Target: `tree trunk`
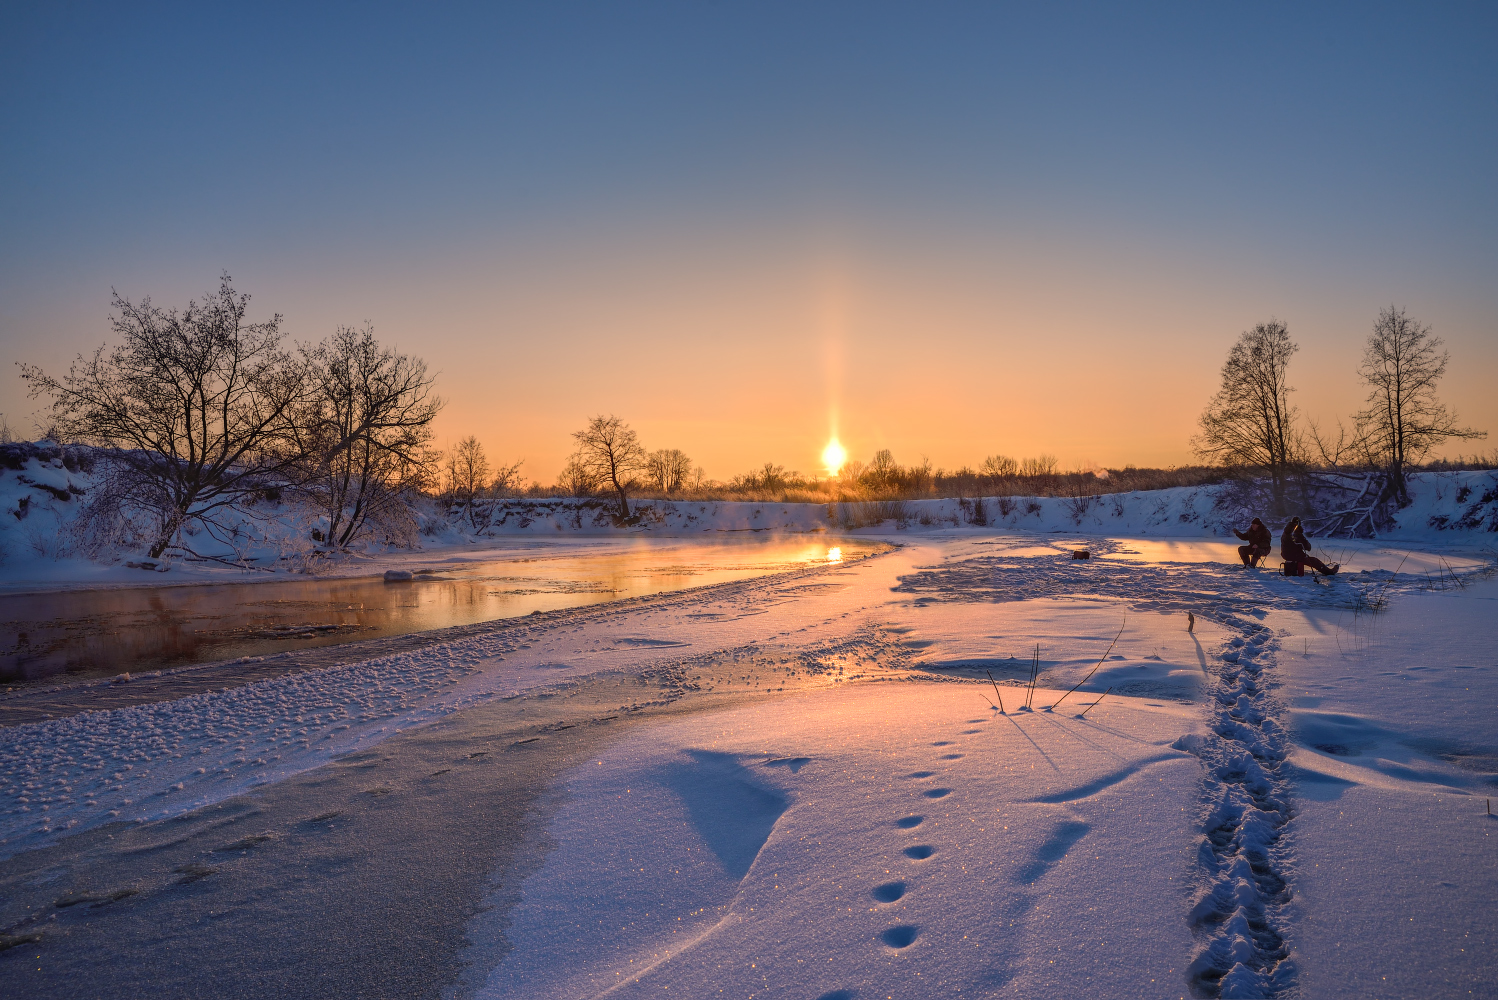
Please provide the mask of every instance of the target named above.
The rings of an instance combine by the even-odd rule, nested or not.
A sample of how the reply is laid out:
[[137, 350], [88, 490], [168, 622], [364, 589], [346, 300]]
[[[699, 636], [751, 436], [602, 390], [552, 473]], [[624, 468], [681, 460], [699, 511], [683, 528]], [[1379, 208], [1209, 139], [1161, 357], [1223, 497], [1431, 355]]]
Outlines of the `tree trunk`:
[[173, 538], [183, 522], [184, 516], [182, 512], [177, 512], [163, 522], [161, 530], [156, 541], [147, 552], [152, 559], [159, 558], [170, 545]]

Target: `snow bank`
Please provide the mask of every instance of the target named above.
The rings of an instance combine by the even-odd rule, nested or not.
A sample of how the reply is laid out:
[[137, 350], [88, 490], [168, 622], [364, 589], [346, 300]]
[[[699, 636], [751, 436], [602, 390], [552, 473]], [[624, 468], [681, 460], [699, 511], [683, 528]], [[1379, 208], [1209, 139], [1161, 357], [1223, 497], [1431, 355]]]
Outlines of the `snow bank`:
[[[1228, 536], [1247, 519], [1224, 508], [1222, 487], [1203, 486], [1080, 497], [999, 497], [815, 504], [762, 502], [646, 500], [633, 502], [634, 524], [617, 525], [611, 502], [565, 498], [494, 501], [489, 535], [551, 535], [567, 532], [615, 534], [626, 532], [677, 533], [751, 531], [817, 532], [895, 529], [912, 533], [958, 529], [1179, 537]], [[1390, 539], [1447, 541], [1486, 537], [1498, 530], [1498, 472], [1413, 473], [1409, 480], [1413, 504], [1393, 513], [1394, 530], [1378, 535]]]
[[[481, 518], [430, 500], [419, 513], [421, 528], [416, 544], [427, 552], [470, 546], [487, 538], [774, 532], [809, 533], [894, 530], [911, 534], [939, 531], [1073, 533], [1141, 537], [1228, 537], [1248, 519], [1224, 485], [1076, 497], [1001, 497], [817, 504], [760, 502], [643, 500], [633, 503], [630, 523], [618, 524], [613, 503], [599, 498], [516, 499], [483, 501]], [[227, 521], [228, 539], [215, 541], [202, 532], [185, 541], [205, 558], [146, 559], [142, 541], [87, 539], [77, 528], [78, 513], [94, 483], [89, 449], [40, 444], [0, 446], [0, 584], [84, 585], [157, 584], [275, 572], [379, 575], [403, 549], [371, 541], [355, 554], [330, 558], [314, 555], [318, 517], [301, 507], [269, 498]], [[1381, 539], [1490, 545], [1498, 531], [1498, 471], [1414, 473], [1409, 480], [1413, 503], [1402, 511], [1381, 511]]]

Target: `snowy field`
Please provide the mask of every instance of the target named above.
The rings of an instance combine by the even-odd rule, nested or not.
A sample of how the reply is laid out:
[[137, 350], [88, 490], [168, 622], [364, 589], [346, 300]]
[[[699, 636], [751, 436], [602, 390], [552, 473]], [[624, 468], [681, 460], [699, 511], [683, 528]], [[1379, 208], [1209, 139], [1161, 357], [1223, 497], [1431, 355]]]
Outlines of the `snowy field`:
[[852, 563], [612, 605], [544, 612], [428, 648], [181, 698], [0, 730], [0, 979], [19, 996], [98, 996], [416, 996], [1157, 997], [1212, 996], [1403, 997], [1495, 995], [1498, 828], [1485, 803], [1498, 786], [1498, 589], [1487, 532], [1328, 544], [1347, 571], [1328, 581], [1243, 569], [1219, 537], [1033, 533], [936, 527], [888, 534], [897, 551]]

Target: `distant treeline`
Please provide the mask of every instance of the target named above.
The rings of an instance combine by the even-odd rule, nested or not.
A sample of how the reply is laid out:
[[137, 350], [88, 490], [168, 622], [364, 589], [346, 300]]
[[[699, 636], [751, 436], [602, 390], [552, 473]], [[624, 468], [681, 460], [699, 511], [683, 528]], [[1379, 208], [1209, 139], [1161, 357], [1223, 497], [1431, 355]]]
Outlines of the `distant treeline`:
[[[607, 497], [618, 519], [629, 520], [631, 498], [829, 503], [1016, 496], [1076, 497], [1234, 482], [1245, 509], [1306, 512], [1341, 491], [1355, 497], [1324, 514], [1350, 529], [1373, 523], [1381, 506], [1408, 502], [1403, 478], [1445, 440], [1484, 438], [1484, 432], [1461, 426], [1434, 391], [1450, 360], [1428, 328], [1392, 307], [1380, 313], [1357, 373], [1369, 388], [1368, 405], [1333, 435], [1302, 419], [1290, 401], [1289, 362], [1296, 349], [1284, 324], [1274, 319], [1243, 333], [1231, 349], [1193, 445], [1205, 464], [1178, 468], [1062, 470], [1052, 454], [1018, 459], [999, 454], [954, 470], [898, 462], [888, 449], [819, 478], [771, 462], [725, 481], [711, 481], [681, 448], [646, 449], [633, 429], [617, 416], [596, 416], [572, 436], [577, 447], [555, 483], [521, 482], [521, 463], [493, 463], [473, 435], [443, 453], [432, 446], [432, 423], [442, 406], [423, 361], [380, 343], [369, 328], [342, 327], [321, 343], [285, 345], [279, 317], [246, 323], [248, 301], [224, 274], [218, 289], [178, 310], [116, 297], [111, 325], [120, 340], [79, 357], [64, 376], [21, 365], [31, 396], [51, 399], [49, 441], [69, 444], [59, 452], [68, 468], [87, 466], [92, 481], [74, 528], [83, 548], [193, 553], [191, 538], [203, 533], [232, 548], [248, 521], [281, 519], [288, 503], [314, 524], [307, 533], [324, 550], [344, 550], [360, 540], [413, 544], [422, 506], [438, 500], [451, 520], [465, 518], [481, 532], [497, 498], [524, 496]], [[1498, 454], [1423, 465], [1441, 471], [1495, 467]], [[14, 466], [25, 458], [14, 444], [0, 447], [0, 461]], [[0, 420], [0, 446], [11, 437]], [[1369, 497], [1370, 474], [1380, 481]]]
[[[630, 481], [630, 497], [647, 499], [764, 501], [812, 503], [1012, 496], [1079, 497], [1257, 480], [1262, 470], [1250, 466], [1196, 465], [1165, 468], [1122, 467], [1080, 471], [1061, 471], [1048, 456], [1025, 460], [1011, 470], [996, 472], [963, 467], [954, 470], [932, 469], [926, 462], [912, 466], [900, 466], [886, 450], [867, 466], [852, 461], [840, 477], [807, 476], [772, 463], [722, 482], [698, 477], [669, 490], [647, 474]], [[533, 483], [523, 490], [509, 490], [495, 495], [540, 497], [547, 496], [591, 497], [610, 492], [597, 483], [574, 480], [554, 485]], [[1498, 468], [1498, 453], [1433, 461], [1411, 468], [1440, 471]], [[1311, 463], [1305, 471], [1324, 471]], [[1360, 467], [1360, 471], [1376, 471], [1370, 467]]]

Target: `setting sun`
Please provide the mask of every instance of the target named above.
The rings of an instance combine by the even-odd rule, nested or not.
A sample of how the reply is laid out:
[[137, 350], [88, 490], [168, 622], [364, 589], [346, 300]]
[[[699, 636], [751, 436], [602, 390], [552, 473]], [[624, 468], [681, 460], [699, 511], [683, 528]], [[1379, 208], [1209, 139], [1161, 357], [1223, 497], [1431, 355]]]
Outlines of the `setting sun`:
[[842, 445], [834, 438], [828, 443], [821, 456], [829, 475], [836, 475], [846, 460], [846, 452]]

